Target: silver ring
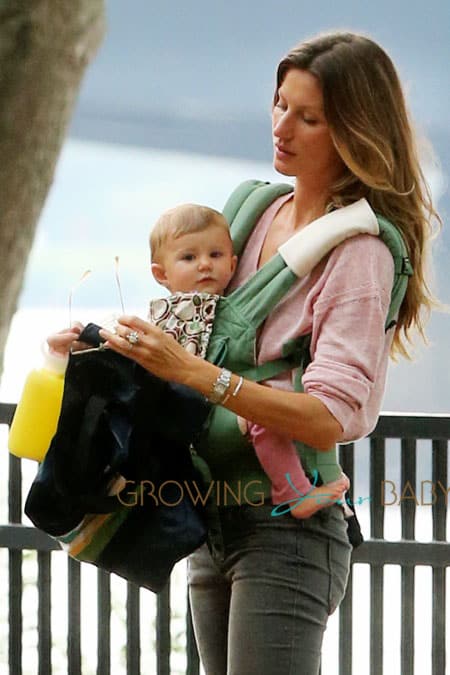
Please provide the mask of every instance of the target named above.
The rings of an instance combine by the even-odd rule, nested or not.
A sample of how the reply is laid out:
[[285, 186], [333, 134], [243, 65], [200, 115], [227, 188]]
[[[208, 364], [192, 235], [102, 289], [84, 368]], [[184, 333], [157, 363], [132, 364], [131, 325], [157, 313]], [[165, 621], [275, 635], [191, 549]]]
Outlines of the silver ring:
[[138, 331], [132, 331], [126, 335], [125, 338], [130, 344], [131, 346], [136, 345], [139, 341], [139, 336], [137, 332]]

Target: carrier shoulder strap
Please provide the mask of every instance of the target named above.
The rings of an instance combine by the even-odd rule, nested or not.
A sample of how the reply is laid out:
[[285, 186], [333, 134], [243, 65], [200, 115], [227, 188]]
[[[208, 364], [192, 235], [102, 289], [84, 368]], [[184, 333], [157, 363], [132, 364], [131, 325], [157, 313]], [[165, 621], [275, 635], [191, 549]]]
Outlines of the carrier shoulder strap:
[[407, 289], [408, 281], [409, 277], [413, 275], [413, 271], [404, 239], [397, 227], [384, 217], [377, 213], [377, 218], [380, 232], [379, 236], [389, 249], [394, 261], [394, 281], [391, 295], [391, 299], [385, 326], [385, 331], [389, 330], [396, 322], [397, 317]]
[[266, 209], [279, 197], [293, 191], [293, 185], [267, 182], [255, 180], [249, 180], [240, 184], [229, 197], [223, 209], [223, 214], [230, 225], [235, 254], [239, 255], [243, 249], [248, 238], [257, 222]]
[[[224, 207], [223, 213], [230, 225], [235, 253], [239, 255], [243, 249], [248, 238], [257, 222], [266, 209], [278, 198], [293, 191], [293, 186], [285, 183], [271, 183], [254, 180], [249, 180], [240, 184], [231, 194]], [[389, 249], [394, 261], [394, 281], [391, 297], [391, 301], [385, 325], [386, 331], [394, 325], [407, 288], [408, 279], [413, 273], [406, 246], [402, 236], [398, 229], [382, 215], [376, 214], [375, 230], [369, 228], [370, 233], [378, 235]], [[319, 229], [311, 230], [304, 228], [288, 240], [279, 250], [288, 265], [301, 277], [306, 271], [301, 262], [300, 269], [296, 269], [296, 253], [302, 254], [302, 250], [313, 248], [315, 256], [320, 249], [317, 241]], [[357, 234], [362, 231], [355, 226], [354, 232], [347, 231], [346, 237], [352, 234]], [[338, 229], [339, 224], [336, 220], [333, 228]]]

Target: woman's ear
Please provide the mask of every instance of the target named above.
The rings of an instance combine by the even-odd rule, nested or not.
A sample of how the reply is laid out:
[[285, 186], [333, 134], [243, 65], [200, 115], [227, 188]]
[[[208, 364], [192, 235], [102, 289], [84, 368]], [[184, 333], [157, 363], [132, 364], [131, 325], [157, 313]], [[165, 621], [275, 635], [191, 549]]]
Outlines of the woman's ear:
[[163, 265], [159, 263], [151, 263], [151, 269], [154, 279], [160, 284], [168, 288], [168, 283], [165, 269]]

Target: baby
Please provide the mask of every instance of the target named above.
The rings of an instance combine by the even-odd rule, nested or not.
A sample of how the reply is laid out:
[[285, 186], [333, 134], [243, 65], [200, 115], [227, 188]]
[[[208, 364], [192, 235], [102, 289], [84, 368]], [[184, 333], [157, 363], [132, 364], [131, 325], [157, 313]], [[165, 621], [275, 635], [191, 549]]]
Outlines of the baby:
[[[207, 207], [193, 204], [185, 204], [167, 211], [159, 218], [150, 235], [151, 263], [153, 277], [173, 294], [197, 292], [203, 294], [223, 295], [234, 273], [238, 260], [234, 253], [228, 223], [220, 213]], [[238, 418], [242, 430], [250, 435], [259, 462], [272, 483], [272, 500], [274, 504], [291, 503], [290, 511], [295, 518], [307, 518], [319, 510], [341, 499], [349, 486], [349, 480], [344, 474], [337, 480], [318, 487], [313, 486], [306, 476], [292, 441], [285, 435], [267, 429], [259, 425]], [[181, 334], [162, 321], [159, 325], [179, 339]], [[157, 312], [150, 311], [150, 319], [158, 324]], [[185, 346], [189, 349], [193, 341], [186, 340]], [[151, 307], [156, 308], [158, 301], [153, 301]], [[205, 356], [206, 346], [199, 355]]]

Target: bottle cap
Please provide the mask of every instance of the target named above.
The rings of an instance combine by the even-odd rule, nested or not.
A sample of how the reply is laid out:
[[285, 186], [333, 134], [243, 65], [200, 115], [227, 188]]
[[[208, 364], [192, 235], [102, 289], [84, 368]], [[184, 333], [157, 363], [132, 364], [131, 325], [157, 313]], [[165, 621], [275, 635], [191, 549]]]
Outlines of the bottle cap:
[[68, 356], [61, 355], [55, 352], [50, 352], [48, 345], [45, 341], [42, 345], [41, 349], [44, 359], [44, 368], [54, 373], [63, 375], [67, 367], [68, 360]]

